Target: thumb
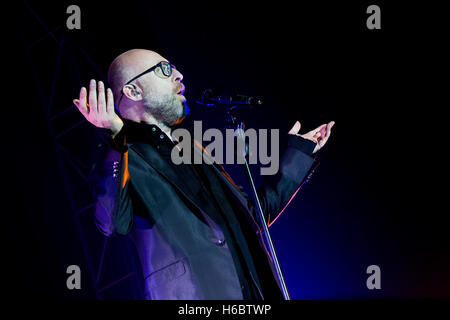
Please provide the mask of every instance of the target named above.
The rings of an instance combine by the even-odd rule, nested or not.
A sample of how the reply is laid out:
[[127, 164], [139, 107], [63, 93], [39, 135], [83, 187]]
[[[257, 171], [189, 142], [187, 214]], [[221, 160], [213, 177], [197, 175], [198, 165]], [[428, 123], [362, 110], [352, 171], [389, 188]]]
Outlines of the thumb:
[[302, 124], [298, 121], [296, 121], [296, 122], [289, 132], [287, 133], [292, 134], [296, 134], [300, 131], [301, 125]]

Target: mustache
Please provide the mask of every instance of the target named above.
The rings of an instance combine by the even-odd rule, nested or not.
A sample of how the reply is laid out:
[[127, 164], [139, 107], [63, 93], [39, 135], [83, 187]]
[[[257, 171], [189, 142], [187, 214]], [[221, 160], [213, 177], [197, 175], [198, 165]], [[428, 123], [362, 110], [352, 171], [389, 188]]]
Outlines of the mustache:
[[175, 90], [176, 92], [177, 93], [181, 93], [182, 95], [185, 91], [185, 86], [182, 84], [181, 84], [177, 86]]

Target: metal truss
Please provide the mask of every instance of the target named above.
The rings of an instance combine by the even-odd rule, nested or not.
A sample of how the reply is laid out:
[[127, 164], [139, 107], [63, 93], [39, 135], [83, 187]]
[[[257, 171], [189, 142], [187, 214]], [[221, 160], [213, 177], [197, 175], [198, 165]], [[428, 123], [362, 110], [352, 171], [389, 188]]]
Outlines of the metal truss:
[[79, 264], [87, 265], [88, 270], [82, 274], [88, 274], [97, 299], [143, 299], [143, 283], [139, 262], [131, 239], [127, 237], [117, 237], [105, 238], [95, 227], [93, 214], [94, 200], [89, 189], [88, 177], [96, 144], [101, 143], [95, 133], [95, 128], [84, 119], [72, 102], [73, 98], [77, 97], [80, 88], [86, 85], [91, 78], [105, 81], [105, 75], [83, 47], [88, 46], [89, 36], [85, 35], [76, 39], [75, 44], [65, 25], [50, 26], [41, 14], [39, 5], [23, 1], [22, 15], [23, 39], [29, 63], [30, 70], [33, 76], [42, 109], [45, 115], [49, 134], [52, 140], [65, 190], [72, 213], [61, 214], [72, 214], [85, 260]]

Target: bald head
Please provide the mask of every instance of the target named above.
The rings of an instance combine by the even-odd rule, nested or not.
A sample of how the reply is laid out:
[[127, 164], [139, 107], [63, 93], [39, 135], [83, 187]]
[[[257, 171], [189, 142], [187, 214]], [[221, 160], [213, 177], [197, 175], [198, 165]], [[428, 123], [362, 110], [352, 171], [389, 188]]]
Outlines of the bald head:
[[135, 76], [159, 62], [166, 59], [154, 51], [143, 49], [132, 49], [121, 54], [113, 60], [108, 70], [108, 81], [114, 94], [115, 102], [119, 99], [123, 85]]
[[170, 125], [186, 115], [188, 109], [185, 103], [184, 90], [184, 86], [181, 82], [183, 76], [179, 71], [172, 67], [172, 71], [170, 75], [162, 73], [161, 68], [157, 68], [150, 72], [145, 74], [134, 80], [128, 86], [126, 83], [145, 71], [161, 62], [167, 62], [169, 61], [154, 51], [142, 49], [133, 49], [123, 53], [113, 60], [108, 71], [108, 82], [114, 94], [114, 99], [120, 110], [123, 117], [137, 121], [142, 121], [145, 119]]

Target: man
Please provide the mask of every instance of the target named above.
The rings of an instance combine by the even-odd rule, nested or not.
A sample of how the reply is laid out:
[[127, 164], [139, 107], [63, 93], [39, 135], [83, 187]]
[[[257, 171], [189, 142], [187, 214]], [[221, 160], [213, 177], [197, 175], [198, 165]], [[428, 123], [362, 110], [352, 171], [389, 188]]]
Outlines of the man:
[[[171, 151], [176, 144], [172, 136], [172, 128], [181, 122], [188, 112], [183, 94], [185, 89], [182, 83], [183, 75], [164, 58], [155, 52], [141, 49], [134, 49], [121, 54], [112, 63], [108, 72], [108, 81], [112, 89], [105, 90], [104, 83], [91, 80], [88, 94], [86, 88], [81, 88], [79, 99], [73, 101], [88, 121], [108, 133], [106, 143], [99, 146], [99, 159], [94, 166], [97, 204], [95, 215], [98, 228], [105, 236], [130, 234], [135, 243], [142, 265], [147, 299], [283, 299], [273, 264], [262, 239], [261, 226], [251, 202], [233, 182], [220, 165], [215, 163], [195, 165], [185, 164], [175, 165], [171, 160]], [[288, 146], [280, 161], [280, 169], [277, 174], [265, 177], [262, 187], [258, 190], [267, 223], [271, 224], [297, 191], [313, 165], [312, 155], [326, 144], [334, 122], [325, 124], [303, 135], [298, 134], [301, 124], [297, 121], [287, 136]], [[117, 101], [120, 117], [114, 112], [114, 101]]]

